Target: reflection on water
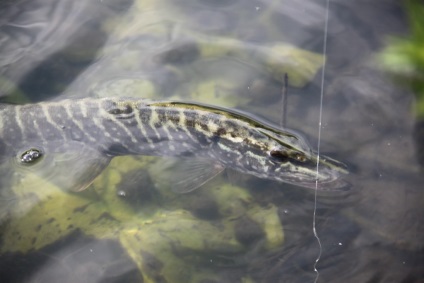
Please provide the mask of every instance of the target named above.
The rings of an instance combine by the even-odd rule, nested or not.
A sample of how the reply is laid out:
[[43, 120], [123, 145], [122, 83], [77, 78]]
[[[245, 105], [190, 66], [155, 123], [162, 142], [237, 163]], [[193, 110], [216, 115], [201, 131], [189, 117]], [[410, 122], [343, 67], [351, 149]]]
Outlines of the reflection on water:
[[[18, 103], [60, 98], [122, 96], [155, 98], [166, 97], [240, 108], [277, 122], [280, 115], [281, 79], [286, 72], [289, 76], [288, 127], [305, 133], [312, 145], [316, 145], [320, 86], [318, 74], [323, 62], [321, 51], [324, 37], [325, 5], [324, 1], [222, 1], [100, 1], [94, 2], [56, 1], [54, 6], [41, 0], [31, 1], [7, 1], [0, 3], [0, 95], [6, 101]], [[312, 282], [315, 277], [313, 266], [319, 251], [312, 232], [313, 192], [278, 183], [242, 176], [221, 176], [198, 191], [184, 195], [175, 195], [162, 180], [165, 173], [158, 158], [121, 158], [109, 166], [87, 191], [76, 194], [67, 193], [52, 185], [8, 195], [2, 192], [2, 207], [8, 207], [15, 217], [2, 224], [0, 275], [8, 282], [93, 282]], [[317, 213], [317, 230], [323, 246], [323, 254], [317, 266], [321, 282], [420, 282], [423, 278], [423, 200], [421, 168], [416, 161], [412, 134], [414, 121], [410, 109], [411, 94], [397, 87], [373, 66], [374, 54], [384, 46], [387, 34], [405, 34], [406, 27], [400, 4], [395, 1], [356, 2], [336, 0], [330, 2], [330, 12], [321, 151], [349, 164], [352, 191], [339, 193], [326, 192], [318, 194]]]
[[[129, 7], [131, 1], [118, 1], [122, 5], [116, 5], [109, 3], [98, 5], [91, 2], [69, 1], [57, 1], [53, 4], [49, 1], [39, 0], [35, 1], [3, 1], [0, 5], [0, 12], [2, 16], [0, 42], [0, 71], [2, 75], [0, 81], [0, 96], [11, 94], [18, 96], [23, 95], [26, 99], [37, 100], [46, 99], [61, 92], [94, 58], [99, 49], [104, 45], [107, 35], [101, 27], [102, 22], [115, 18]], [[33, 93], [28, 99], [28, 93]]]

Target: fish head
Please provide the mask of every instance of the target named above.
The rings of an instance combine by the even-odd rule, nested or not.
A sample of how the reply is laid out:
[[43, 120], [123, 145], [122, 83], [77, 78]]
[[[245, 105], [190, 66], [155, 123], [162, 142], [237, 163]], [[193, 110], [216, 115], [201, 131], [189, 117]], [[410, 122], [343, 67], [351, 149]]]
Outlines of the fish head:
[[262, 157], [261, 158], [262, 177], [313, 189], [326, 190], [343, 190], [347, 187], [347, 183], [342, 180], [342, 176], [348, 173], [347, 168], [343, 163], [326, 156], [320, 155], [313, 151], [302, 136], [288, 131], [280, 131], [269, 129], [260, 129], [260, 132], [266, 136], [265, 142], [261, 146]]

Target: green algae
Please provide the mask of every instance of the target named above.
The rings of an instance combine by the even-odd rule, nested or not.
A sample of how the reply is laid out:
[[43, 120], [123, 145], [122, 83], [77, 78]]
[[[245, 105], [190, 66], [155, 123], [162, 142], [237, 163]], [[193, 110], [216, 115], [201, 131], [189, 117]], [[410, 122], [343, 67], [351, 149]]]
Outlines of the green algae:
[[415, 112], [418, 118], [424, 119], [424, 6], [422, 1], [412, 0], [404, 2], [409, 21], [409, 25], [410, 31], [408, 36], [404, 37], [393, 37], [388, 40], [388, 45], [379, 55], [379, 59], [386, 71], [392, 75], [395, 79], [411, 88], [414, 92], [416, 97]]
[[[221, 283], [221, 275], [215, 270], [249, 265], [249, 260], [259, 254], [269, 252], [279, 248], [284, 244], [284, 235], [276, 206], [270, 204], [266, 206], [258, 204], [248, 190], [228, 183], [218, 178], [192, 194], [176, 195], [165, 180], [160, 159], [147, 157], [122, 157], [114, 159], [108, 167], [85, 192], [77, 193], [66, 192], [53, 184], [34, 176], [28, 178], [27, 183], [43, 184], [32, 191], [25, 190], [25, 184], [12, 189], [15, 200], [8, 206], [10, 218], [2, 226], [1, 253], [7, 253], [39, 251], [77, 231], [85, 235], [99, 239], [111, 239], [119, 242], [138, 267], [144, 282], [165, 282], [182, 283], [215, 281]], [[304, 87], [314, 78], [324, 62], [324, 56], [282, 42], [262, 43], [247, 40], [233, 31], [206, 34], [196, 29], [187, 16], [174, 2], [162, 0], [135, 1], [131, 10], [121, 17], [114, 17], [101, 23], [101, 31], [110, 34], [110, 41], [98, 56], [99, 60], [95, 66], [101, 71], [81, 75], [82, 83], [70, 91], [79, 96], [93, 96], [97, 97], [120, 96], [147, 98], [159, 98], [165, 96], [171, 99], [198, 101], [233, 108], [255, 100], [247, 94], [246, 88], [252, 80], [261, 77], [280, 82], [286, 73], [289, 77], [289, 84], [295, 87]], [[87, 53], [74, 52], [65, 57], [69, 59], [87, 59]], [[176, 82], [170, 93], [165, 93], [161, 84], [170, 80]], [[248, 283], [256, 282], [246, 274], [238, 280]], [[267, 27], [266, 18], [262, 17], [258, 20]], [[20, 102], [24, 102], [25, 94], [21, 94]], [[133, 38], [137, 45], [131, 46]]]
[[[115, 158], [103, 174], [99, 176], [88, 190], [79, 194], [66, 192], [51, 184], [47, 184], [36, 191], [28, 192], [35, 195], [35, 200], [30, 207], [26, 207], [26, 211], [9, 219], [3, 227], [3, 236], [1, 246], [1, 253], [38, 251], [76, 231], [100, 239], [114, 239], [120, 242], [123, 247], [139, 268], [145, 282], [160, 282], [159, 278], [172, 282], [199, 282], [204, 279], [219, 280], [219, 275], [215, 274], [214, 269], [224, 266], [236, 266], [247, 263], [242, 256], [252, 250], [252, 245], [259, 245], [259, 251], [270, 251], [281, 246], [285, 240], [276, 207], [272, 205], [264, 207], [258, 205], [247, 190], [230, 184], [223, 184], [218, 181], [196, 193], [185, 195], [175, 195], [165, 186], [159, 186], [155, 191], [156, 202], [153, 198], [146, 207], [137, 207], [130, 205], [126, 199], [117, 192], [118, 188], [125, 185], [128, 171], [155, 168], [154, 163], [158, 163], [161, 159], [148, 157], [142, 158], [123, 157]], [[204, 217], [186, 203], [204, 203], [213, 202], [216, 206], [217, 213], [211, 217]], [[140, 190], [150, 187], [156, 188], [155, 179], [161, 177], [158, 171], [151, 171], [152, 182], [139, 182]], [[245, 230], [246, 223], [250, 224], [250, 229]]]

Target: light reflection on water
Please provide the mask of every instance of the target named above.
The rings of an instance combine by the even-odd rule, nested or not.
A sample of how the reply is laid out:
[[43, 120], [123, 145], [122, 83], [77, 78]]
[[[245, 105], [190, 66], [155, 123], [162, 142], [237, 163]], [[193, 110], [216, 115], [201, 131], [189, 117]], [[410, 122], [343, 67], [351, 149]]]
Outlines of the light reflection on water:
[[[287, 71], [290, 84], [287, 126], [304, 133], [312, 145], [316, 144], [319, 109], [320, 74], [325, 8], [324, 1], [225, 1], [100, 1], [96, 2], [58, 1], [52, 6], [47, 0], [2, 3], [0, 33], [0, 95], [7, 101], [18, 103], [60, 98], [115, 95], [155, 98], [170, 97], [238, 108], [278, 122], [280, 113], [281, 76]], [[313, 192], [286, 185], [242, 176], [230, 181], [224, 176], [201, 190], [189, 195], [173, 195], [161, 182], [161, 166], [144, 166], [151, 160], [126, 158], [116, 162], [98, 178], [90, 190], [80, 195], [51, 194], [55, 204], [34, 211], [18, 225], [2, 227], [3, 249], [6, 237], [26, 238], [35, 251], [0, 255], [0, 275], [12, 282], [57, 282], [58, 277], [63, 282], [142, 282], [138, 269], [143, 273], [144, 282], [313, 282], [313, 267], [319, 249], [312, 232]], [[318, 266], [321, 282], [418, 282], [422, 277], [423, 199], [421, 169], [416, 162], [412, 136], [413, 120], [410, 110], [411, 95], [395, 86], [373, 65], [373, 55], [383, 47], [386, 35], [406, 33], [404, 17], [397, 1], [377, 1], [365, 4], [334, 0], [330, 2], [330, 12], [321, 151], [348, 164], [351, 172], [347, 178], [353, 189], [346, 193], [322, 193], [317, 196], [317, 230], [323, 246], [323, 254]], [[284, 244], [281, 239], [280, 220], [284, 231]], [[19, 264], [20, 270], [8, 269]]]

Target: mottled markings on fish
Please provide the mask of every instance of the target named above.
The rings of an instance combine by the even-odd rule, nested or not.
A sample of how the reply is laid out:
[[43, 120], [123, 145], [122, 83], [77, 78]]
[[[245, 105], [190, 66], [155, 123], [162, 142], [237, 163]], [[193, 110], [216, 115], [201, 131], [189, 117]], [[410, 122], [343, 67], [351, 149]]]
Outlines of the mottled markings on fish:
[[228, 130], [229, 128], [231, 132], [233, 132], [235, 128], [236, 129], [239, 125], [234, 121], [230, 120], [226, 120], [224, 123], [225, 126]]
[[21, 138], [23, 135], [24, 128], [23, 125], [21, 118], [22, 114], [21, 115], [21, 110], [22, 106], [18, 105], [17, 105], [14, 110], [15, 112], [15, 120], [17, 124], [20, 134]]
[[[154, 103], [156, 106], [171, 107], [177, 107], [181, 109], [188, 109], [196, 111], [206, 111], [214, 114], [220, 116], [223, 121], [230, 121], [244, 124], [250, 127], [258, 127], [271, 134], [269, 136], [277, 139], [281, 138], [284, 145], [290, 147], [290, 143], [297, 144], [298, 138], [295, 134], [288, 131], [281, 132], [281, 130], [268, 125], [262, 123], [244, 115], [228, 109], [219, 109], [212, 106], [204, 105], [200, 105], [192, 103], [176, 102], [158, 102]], [[280, 135], [283, 133], [285, 135]]]
[[149, 139], [149, 147], [153, 149], [155, 147], [153, 143], [160, 141], [160, 137], [157, 132], [154, 131], [150, 124], [151, 118], [152, 109], [146, 108], [142, 106], [140, 106], [139, 115], [141, 128], [143, 128], [146, 133], [146, 137], [150, 138]]
[[222, 143], [218, 143], [218, 147], [222, 150], [226, 152], [232, 152], [233, 150], [233, 149]]
[[87, 101], [89, 100], [82, 100], [78, 105], [80, 108], [80, 112], [81, 110], [82, 117], [87, 118], [88, 116]]
[[167, 110], [159, 108], [155, 110], [156, 113], [158, 118], [158, 122], [156, 122], [162, 124], [167, 122], [167, 118], [166, 111]]
[[225, 128], [223, 127], [216, 127], [218, 128], [214, 131], [214, 135], [218, 136], [219, 137], [225, 136], [226, 134], [227, 133]]
[[174, 141], [174, 134], [171, 133], [171, 130], [174, 130], [175, 132], [175, 128], [174, 128], [172, 123], [168, 122], [165, 122], [162, 128], [163, 128], [163, 130], [166, 134], [168, 138], [168, 140], [172, 141], [173, 139]]
[[209, 130], [208, 126], [200, 121], [198, 122], [195, 121], [195, 127], [194, 127], [196, 131], [204, 135], [204, 136], [211, 137], [213, 136], [213, 133], [209, 131]]
[[233, 121], [225, 121], [224, 126], [218, 129], [216, 133], [219, 137], [224, 138], [234, 143], [241, 143], [245, 141], [245, 136], [249, 133], [243, 133], [242, 130], [244, 125], [238, 125]]
[[204, 132], [210, 134], [208, 135], [212, 135], [212, 134], [207, 124], [203, 123], [200, 123], [199, 125], [200, 127]]
[[6, 109], [2, 109], [2, 119], [0, 119], [0, 123], [2, 123], [2, 128], [1, 126], [0, 131], [2, 135], [3, 136], [8, 135], [6, 136], [13, 138], [10, 140], [8, 142], [6, 138], [4, 142], [6, 145], [14, 147], [13, 140], [14, 139], [18, 140], [22, 139], [21, 132], [23, 129], [18, 130], [20, 131], [14, 130], [14, 129], [19, 126], [16, 125], [16, 121], [12, 119], [14, 116], [14, 114], [10, 112], [12, 111], [16, 111], [9, 108], [4, 108]]
[[148, 122], [149, 125], [153, 132], [159, 140], [160, 138], [161, 140], [161, 136], [158, 131], [156, 127], [155, 128], [155, 124], [159, 123], [160, 126], [160, 122], [158, 114], [157, 115], [156, 107], [152, 107], [152, 108], [150, 112], [150, 118]]
[[242, 143], [244, 139], [242, 138], [244, 137], [240, 136], [232, 130], [233, 131], [229, 130], [231, 131], [228, 131], [226, 135], [224, 135], [222, 136], [233, 143]]
[[210, 139], [205, 135], [203, 133], [197, 132], [195, 135], [197, 138], [199, 144], [205, 146], [206, 146], [212, 143], [212, 140]]
[[198, 116], [196, 112], [188, 110], [187, 111], [183, 111], [183, 114], [185, 118], [185, 126], [188, 128], [195, 128], [196, 121]]
[[[253, 159], [262, 166], [266, 165], [265, 164], [265, 160], [258, 155], [253, 153], [254, 152], [248, 151], [247, 152], [246, 150], [245, 155]], [[256, 167], [255, 169], [257, 169]]]
[[135, 116], [136, 126], [139, 131], [139, 132], [144, 139], [145, 139], [147, 143], [152, 143], [152, 141], [148, 136], [145, 128], [140, 117], [140, 114], [137, 113]]
[[47, 141], [44, 134], [43, 133], [43, 132], [37, 120], [38, 119], [34, 119], [33, 121], [34, 127], [35, 128], [38, 135], [44, 144], [47, 142]]
[[[124, 123], [113, 114], [111, 114], [102, 107], [98, 107], [101, 109], [102, 109], [101, 116], [105, 118], [114, 123], [114, 125], [124, 131], [128, 137], [130, 137], [131, 142], [135, 144], [138, 142], [137, 140], [131, 131], [126, 127]], [[123, 139], [121, 136], [122, 143], [126, 143], [127, 139]], [[108, 130], [104, 128], [103, 125], [102, 126], [105, 130], [106, 133], [107, 131]], [[126, 146], [128, 146], [129, 147], [131, 145], [126, 144]], [[102, 124], [101, 122], [98, 124]]]
[[209, 130], [209, 123], [211, 119], [207, 113], [203, 113], [199, 115], [199, 119], [198, 122], [199, 126], [204, 133], [209, 137], [214, 136], [210, 128]]
[[[71, 119], [68, 118], [65, 107], [64, 107], [63, 103], [51, 103], [48, 109], [50, 114], [51, 119], [57, 127], [56, 128], [60, 134], [61, 135], [65, 137], [69, 137], [73, 138], [73, 137], [72, 133], [71, 135], [68, 129], [70, 129], [75, 128], [73, 123]], [[81, 133], [80, 136], [75, 138], [83, 139], [82, 138]]]
[[179, 122], [180, 120], [179, 115], [180, 115], [178, 111], [163, 108], [161, 109], [157, 109], [158, 114], [162, 124], [162, 129], [168, 137], [168, 140], [173, 141], [174, 141], [177, 136], [181, 139], [183, 139], [180, 137], [184, 137], [180, 134], [176, 135], [180, 130], [180, 126]]
[[86, 107], [81, 104], [86, 104], [88, 100], [82, 100], [76, 103], [72, 103], [71, 101], [68, 101], [69, 114], [68, 114], [72, 120], [77, 126], [88, 140], [94, 143], [97, 143], [98, 141], [95, 134], [91, 131], [90, 132], [89, 123], [87, 123], [92, 121], [90, 120], [84, 123], [80, 122], [80, 116], [83, 116], [83, 111], [82, 109]]
[[152, 109], [142, 107], [139, 112], [140, 113], [139, 116], [142, 124], [144, 125], [149, 123], [150, 119], [150, 117]]
[[[180, 116], [179, 123], [179, 128], [185, 132], [188, 138], [189, 137], [193, 142], [197, 142], [197, 140], [192, 134], [190, 130], [188, 129], [187, 124], [187, 118], [185, 114], [183, 109], [179, 109], [179, 118]], [[180, 137], [182, 136], [179, 137], [182, 139], [184, 139]]]
[[183, 147], [190, 149], [191, 147], [188, 143], [184, 142], [182, 144]]
[[[59, 134], [66, 140], [66, 136], [62, 128], [53, 121], [50, 111], [52, 111], [53, 107], [50, 105], [44, 104], [40, 104], [42, 112], [43, 112], [47, 122], [48, 123], [54, 128], [58, 130]], [[50, 129], [48, 128], [45, 130], [49, 131]]]
[[[113, 149], [125, 154], [141, 154], [164, 155], [181, 155], [188, 154], [205, 157], [209, 156], [227, 166], [235, 166], [243, 171], [250, 172], [257, 176], [267, 176], [279, 171], [284, 172], [283, 179], [294, 182], [312, 175], [310, 166], [289, 163], [288, 165], [280, 164], [268, 156], [270, 150], [281, 148], [298, 152], [304, 152], [308, 161], [313, 153], [302, 140], [289, 132], [279, 130], [243, 115], [201, 105], [168, 102], [148, 103], [144, 100], [108, 99], [85, 99], [77, 101], [48, 102], [23, 106], [19, 109], [14, 106], [1, 108], [0, 135], [7, 138], [3, 144], [12, 149], [16, 141], [23, 145], [27, 141], [43, 142], [48, 148], [51, 140], [81, 140], [100, 149]], [[327, 171], [318, 178], [325, 178]], [[9, 129], [15, 130], [9, 134]], [[286, 174], [295, 174], [293, 177]]]
[[174, 140], [174, 136], [175, 135], [171, 134], [169, 124], [167, 123], [162, 123], [161, 127], [159, 128], [163, 133], [165, 138], [166, 135], [166, 139], [169, 141], [173, 141]]
[[165, 122], [161, 119], [163, 119], [162, 115], [163, 109], [155, 109], [154, 111], [153, 109], [152, 115], [156, 117], [152, 118], [155, 120], [150, 122], [154, 125], [151, 125], [153, 129], [154, 129], [158, 136], [162, 137], [162, 140], [170, 140], [173, 138], [172, 137]]
[[[93, 121], [96, 126], [97, 127], [102, 131], [105, 136], [105, 137], [110, 138], [113, 142], [118, 143], [122, 142], [121, 141], [120, 137], [119, 139], [120, 134], [117, 130], [117, 128], [116, 127], [112, 127], [106, 128], [103, 124], [106, 120], [99, 118], [93, 117]], [[110, 129], [111, 130], [114, 132], [112, 136], [110, 133]]]
[[175, 113], [170, 112], [167, 110], [163, 109], [159, 111], [159, 115], [161, 120], [163, 119], [161, 129], [165, 134], [167, 136], [167, 140], [171, 141], [180, 140], [182, 135], [181, 132], [182, 132], [186, 133], [186, 129], [181, 128], [179, 124], [175, 121], [180, 119], [174, 119], [175, 117]]
[[154, 130], [159, 134], [157, 135], [163, 138], [165, 138], [165, 136], [160, 134], [160, 129], [161, 131], [164, 127], [164, 124], [161, 122], [155, 122], [157, 123], [153, 123], [152, 128], [156, 129]]
[[177, 110], [168, 109], [166, 115], [166, 119], [172, 124], [174, 129], [177, 129], [177, 127], [180, 127], [180, 115], [181, 115], [179, 111]]
[[[72, 102], [68, 100], [64, 103], [65, 114], [66, 113], [69, 118], [69, 119], [79, 130], [82, 135], [87, 137], [89, 141], [94, 142], [96, 141], [96, 139], [88, 133], [87, 134], [84, 130], [84, 128], [81, 122], [73, 116], [73, 109], [70, 107], [73, 105], [75, 110], [75, 103]], [[75, 132], [75, 128], [71, 126], [69, 130]], [[79, 103], [77, 103], [78, 108], [81, 109], [81, 108], [79, 105]]]
[[[133, 106], [128, 103], [124, 103], [126, 102], [120, 103], [106, 101], [109, 103], [111, 103], [113, 108], [111, 109], [106, 109], [107, 112], [111, 114], [116, 116], [119, 120], [120, 118], [124, 119], [129, 118], [132, 116], [127, 114], [133, 114]], [[111, 105], [108, 105], [104, 107], [108, 107]]]
[[[23, 105], [21, 110], [22, 116], [21, 114], [22, 124], [22, 133], [21, 140], [35, 140], [41, 137], [45, 140], [45, 139], [49, 138], [45, 136], [47, 129], [49, 132], [47, 132], [50, 136], [52, 136], [51, 131], [52, 132], [51, 128], [56, 129], [53, 125], [48, 124], [45, 117], [43, 117], [44, 121], [39, 121], [41, 127], [46, 129], [42, 131], [35, 126], [35, 122], [38, 116], [43, 116], [45, 115], [40, 115], [42, 111], [40, 106], [36, 105]], [[13, 137], [17, 138], [17, 132], [15, 132]], [[33, 117], [32, 113], [37, 113], [37, 115]], [[17, 128], [16, 124], [12, 126]], [[62, 136], [59, 134], [58, 132], [58, 136]]]
[[218, 124], [211, 119], [208, 119], [207, 122], [207, 126], [209, 130], [212, 134], [216, 136], [217, 134], [218, 129], [220, 128]]

